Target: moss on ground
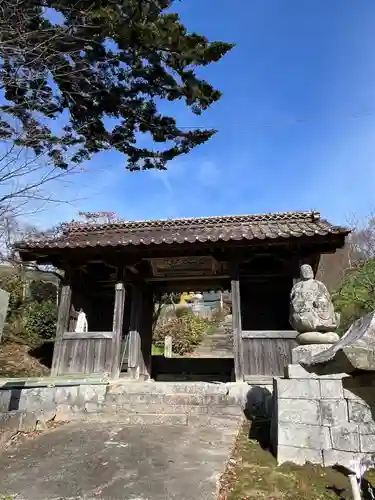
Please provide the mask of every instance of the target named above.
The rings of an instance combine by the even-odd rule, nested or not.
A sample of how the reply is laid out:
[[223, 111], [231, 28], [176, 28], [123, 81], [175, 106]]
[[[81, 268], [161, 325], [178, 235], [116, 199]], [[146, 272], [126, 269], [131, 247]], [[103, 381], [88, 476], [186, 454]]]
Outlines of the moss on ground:
[[[352, 498], [349, 482], [345, 475], [331, 468], [326, 468], [309, 464], [302, 466], [287, 464], [278, 467], [275, 459], [269, 451], [262, 449], [258, 442], [249, 438], [250, 425], [246, 423], [239, 434], [231, 457], [229, 461], [225, 472], [221, 479], [219, 500], [259, 500], [263, 499], [272, 500], [348, 500]], [[375, 473], [371, 472], [367, 477], [371, 483], [375, 485]]]

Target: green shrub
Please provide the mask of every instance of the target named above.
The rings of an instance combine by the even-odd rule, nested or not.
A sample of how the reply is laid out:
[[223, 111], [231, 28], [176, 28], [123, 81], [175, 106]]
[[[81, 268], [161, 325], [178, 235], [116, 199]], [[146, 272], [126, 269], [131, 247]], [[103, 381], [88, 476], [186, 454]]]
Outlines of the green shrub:
[[38, 302], [49, 301], [56, 301], [57, 287], [53, 283], [40, 281], [41, 280], [33, 280], [30, 284], [30, 293], [31, 299]]
[[0, 288], [10, 293], [9, 302], [8, 308], [7, 319], [11, 321], [14, 317], [18, 315], [22, 312], [23, 302], [23, 282], [21, 272], [14, 272], [14, 273], [0, 277]]
[[224, 321], [224, 320], [228, 313], [229, 315], [229, 308], [225, 306], [222, 309], [218, 308], [213, 311], [211, 321], [216, 325], [217, 325]]
[[180, 355], [191, 352], [201, 341], [211, 324], [208, 320], [199, 317], [192, 314], [183, 314], [182, 317], [177, 317], [162, 325], [157, 325], [154, 332], [153, 339], [153, 343], [156, 345], [162, 345], [166, 336], [172, 336], [172, 348], [174, 353]]
[[54, 301], [46, 301], [39, 303], [37, 302], [33, 302], [29, 304], [25, 312], [25, 332], [30, 339], [35, 339], [46, 340], [54, 338], [56, 329], [57, 313], [57, 307]]
[[375, 302], [375, 260], [370, 260], [355, 268], [347, 270], [341, 283], [338, 289], [334, 292], [332, 296], [335, 308], [341, 314], [340, 331], [341, 333], [345, 332], [351, 323], [363, 315], [373, 310]]
[[16, 270], [10, 274], [0, 277], [0, 287], [10, 293], [8, 310], [6, 322], [4, 329], [4, 340], [14, 342], [26, 343], [32, 346], [39, 344], [45, 340], [54, 338], [56, 325], [57, 313], [57, 307], [54, 300], [47, 299], [52, 293], [57, 291], [55, 286], [49, 283], [35, 282], [31, 284], [31, 296], [23, 300], [23, 279], [22, 270]]
[[192, 316], [193, 314], [192, 309], [189, 307], [180, 306], [175, 309], [175, 314], [176, 318], [182, 318], [188, 316]]

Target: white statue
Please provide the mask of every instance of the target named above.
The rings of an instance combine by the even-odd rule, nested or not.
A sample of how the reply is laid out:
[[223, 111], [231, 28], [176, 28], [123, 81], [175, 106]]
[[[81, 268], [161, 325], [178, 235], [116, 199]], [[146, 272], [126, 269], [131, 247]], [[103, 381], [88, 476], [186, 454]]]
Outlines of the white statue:
[[80, 333], [89, 331], [88, 330], [88, 324], [87, 320], [86, 315], [82, 309], [81, 308], [78, 314], [75, 328], [75, 332]]

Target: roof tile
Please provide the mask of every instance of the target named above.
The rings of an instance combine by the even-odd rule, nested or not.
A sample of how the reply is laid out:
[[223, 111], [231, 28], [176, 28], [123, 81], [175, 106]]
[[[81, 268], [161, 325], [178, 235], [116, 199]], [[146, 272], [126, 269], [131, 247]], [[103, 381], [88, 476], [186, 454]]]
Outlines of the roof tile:
[[76, 222], [63, 225], [61, 233], [54, 237], [44, 237], [24, 241], [17, 244], [17, 248], [24, 250], [55, 248], [103, 247], [136, 245], [171, 244], [205, 242], [253, 240], [261, 239], [294, 238], [304, 236], [312, 237], [318, 235], [340, 234], [345, 235], [349, 233], [348, 229], [332, 225], [327, 221], [320, 218], [320, 214], [316, 212], [286, 212], [284, 213], [269, 213], [265, 214], [183, 219], [152, 220], [146, 221], [119, 221], [101, 225]]

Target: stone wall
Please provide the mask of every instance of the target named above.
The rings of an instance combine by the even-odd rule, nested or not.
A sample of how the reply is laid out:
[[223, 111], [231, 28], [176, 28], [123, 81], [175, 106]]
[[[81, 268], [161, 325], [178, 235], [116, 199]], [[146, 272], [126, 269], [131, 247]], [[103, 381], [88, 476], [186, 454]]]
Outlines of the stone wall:
[[[33, 386], [27, 386], [23, 383], [7, 383], [0, 386], [0, 445], [19, 431], [31, 431], [38, 427], [43, 428], [49, 420], [64, 421], [96, 417], [95, 415], [112, 414], [117, 411], [122, 410], [130, 413], [159, 412], [170, 414], [177, 410], [171, 407], [178, 405], [177, 411], [185, 406], [193, 405], [190, 409], [192, 414], [203, 414], [205, 409], [198, 406], [207, 406], [207, 415], [210, 409], [217, 411], [211, 405], [219, 407], [229, 405], [248, 408], [252, 411], [262, 409], [271, 394], [267, 388], [261, 387], [252, 388], [246, 384], [231, 383], [213, 384], [201, 382], [133, 382], [119, 381], [111, 383], [106, 381], [94, 383], [52, 379], [46, 379]], [[161, 403], [155, 411], [154, 402]]]
[[309, 373], [300, 365], [289, 365], [286, 369], [285, 378], [274, 379], [273, 401], [274, 411], [271, 436], [279, 464], [289, 461], [301, 465], [307, 462], [329, 466], [340, 465], [350, 469], [361, 461], [374, 463], [375, 449], [375, 374], [355, 377], [350, 377], [344, 374], [319, 376]]
[[44, 427], [47, 422], [53, 419], [58, 420], [68, 420], [76, 413], [85, 413], [98, 411], [104, 403], [108, 384], [63, 385], [50, 387], [46, 385], [37, 387], [21, 387], [16, 384], [0, 387], [0, 445], [7, 441], [11, 436], [20, 431], [25, 432]]

